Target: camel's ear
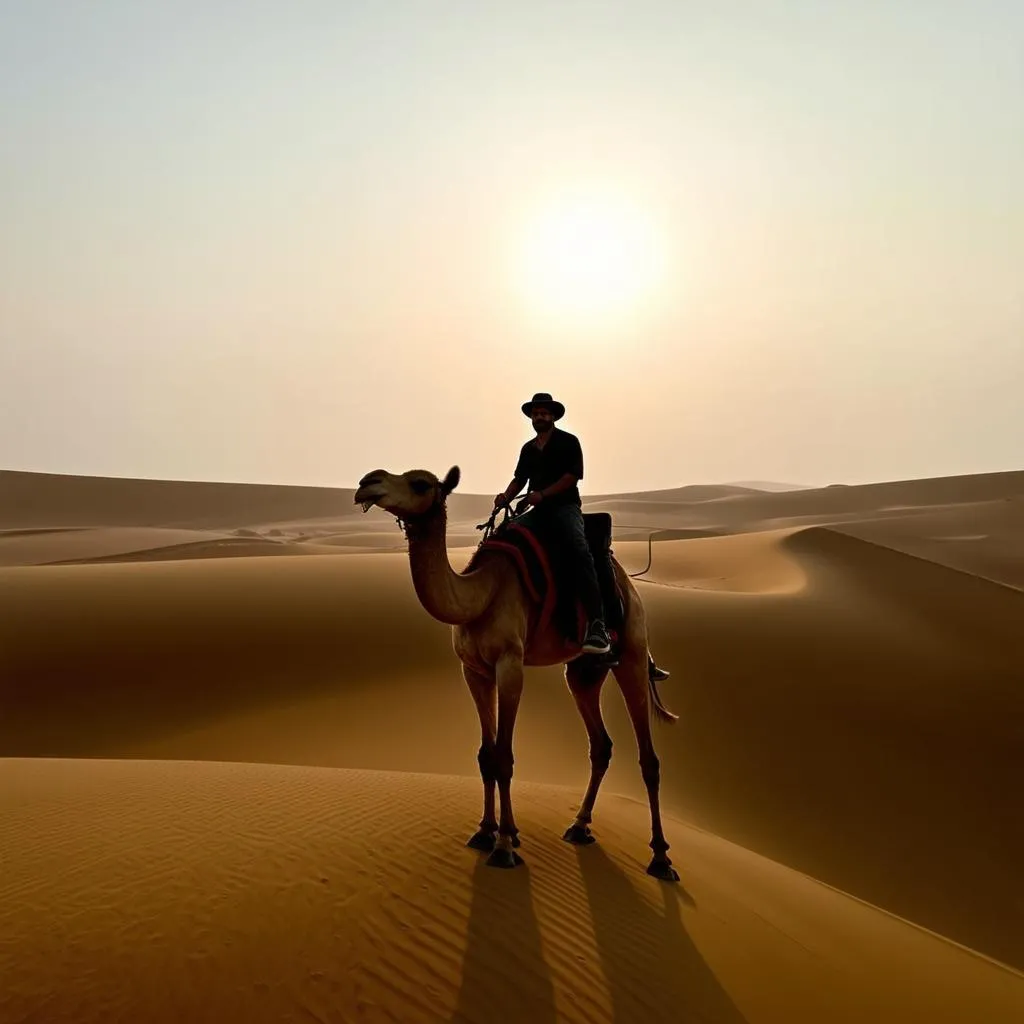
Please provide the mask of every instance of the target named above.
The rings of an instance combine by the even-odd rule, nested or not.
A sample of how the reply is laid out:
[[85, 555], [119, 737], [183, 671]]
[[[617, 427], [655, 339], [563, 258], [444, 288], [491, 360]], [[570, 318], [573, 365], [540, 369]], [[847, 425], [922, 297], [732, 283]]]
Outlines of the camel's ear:
[[445, 497], [453, 491], [457, 486], [460, 480], [461, 473], [458, 466], [453, 466], [448, 472], [441, 484], [441, 494]]

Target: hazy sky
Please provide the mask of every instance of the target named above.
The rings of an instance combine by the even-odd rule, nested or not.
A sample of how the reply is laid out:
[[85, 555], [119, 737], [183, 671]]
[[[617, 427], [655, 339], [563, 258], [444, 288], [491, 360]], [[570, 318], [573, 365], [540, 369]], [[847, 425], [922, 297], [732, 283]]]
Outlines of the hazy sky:
[[[435, 0], [345, 3], [334, 0], [0, 0], [0, 469], [351, 486], [366, 469], [462, 466], [465, 490], [490, 492], [506, 484], [529, 427], [518, 406], [537, 389], [554, 392], [585, 449], [588, 492], [758, 478], [819, 484], [1023, 468], [1024, 420], [1024, 6], [1014, 0], [618, 2]], [[551, 226], [585, 194], [596, 213], [560, 271], [550, 270]], [[612, 264], [573, 315], [555, 311], [574, 272], [595, 258]], [[601, 304], [634, 271], [648, 289], [610, 309]]]

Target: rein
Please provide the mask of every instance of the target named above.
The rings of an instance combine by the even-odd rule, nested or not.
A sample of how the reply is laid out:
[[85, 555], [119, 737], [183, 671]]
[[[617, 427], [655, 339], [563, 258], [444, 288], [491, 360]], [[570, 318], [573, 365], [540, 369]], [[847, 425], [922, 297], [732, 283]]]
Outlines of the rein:
[[[524, 498], [519, 502], [514, 510], [508, 502], [503, 503], [495, 507], [487, 521], [477, 525], [476, 529], [484, 531], [484, 535], [481, 542], [488, 540], [495, 531], [501, 529], [510, 522], [523, 515], [529, 502]], [[499, 513], [504, 513], [501, 523], [496, 523]]]

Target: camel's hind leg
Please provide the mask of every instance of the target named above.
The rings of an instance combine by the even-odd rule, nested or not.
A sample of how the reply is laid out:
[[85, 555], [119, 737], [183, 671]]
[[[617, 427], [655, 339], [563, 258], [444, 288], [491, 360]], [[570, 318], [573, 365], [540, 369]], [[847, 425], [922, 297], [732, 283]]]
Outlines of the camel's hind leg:
[[494, 677], [463, 664], [463, 674], [476, 705], [481, 725], [481, 744], [478, 754], [478, 763], [483, 784], [484, 800], [483, 815], [479, 824], [479, 830], [467, 841], [467, 846], [486, 852], [494, 850], [498, 825], [495, 810], [497, 705], [497, 689]]
[[600, 705], [601, 690], [608, 673], [607, 667], [584, 657], [571, 662], [566, 667], [566, 679], [588, 733], [591, 765], [591, 773], [588, 787], [576, 818], [563, 835], [563, 839], [574, 844], [585, 845], [595, 841], [589, 827], [599, 788], [610, 763], [612, 752], [612, 741], [605, 727]]
[[650, 721], [649, 684], [645, 647], [636, 645], [624, 652], [619, 664], [613, 671], [622, 692], [635, 733], [643, 779], [648, 793], [652, 823], [652, 837], [650, 845], [654, 855], [646, 873], [666, 881], [678, 881], [679, 877], [671, 865], [671, 861], [667, 854], [669, 847], [664, 835], [660, 812], [660, 763], [654, 748]]

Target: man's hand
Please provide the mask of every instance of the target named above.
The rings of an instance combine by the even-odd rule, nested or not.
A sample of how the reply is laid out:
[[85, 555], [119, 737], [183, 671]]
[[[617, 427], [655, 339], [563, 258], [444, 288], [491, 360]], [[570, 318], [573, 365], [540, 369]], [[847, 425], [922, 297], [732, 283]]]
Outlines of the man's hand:
[[543, 496], [542, 492], [538, 490], [530, 491], [527, 497], [528, 501], [531, 506], [536, 506], [543, 500]]

